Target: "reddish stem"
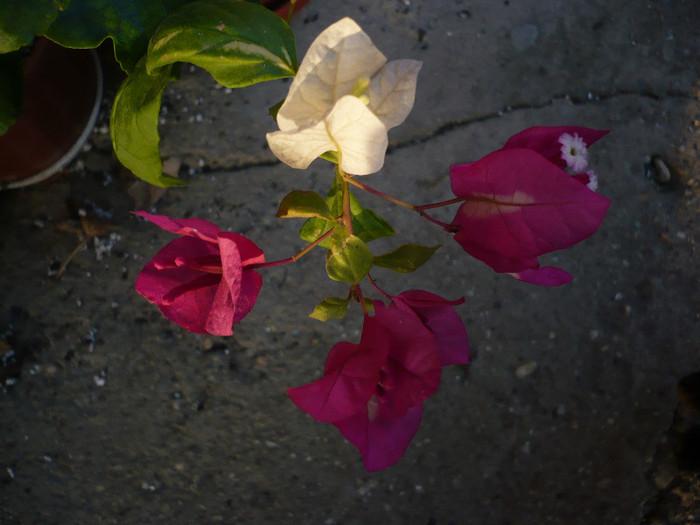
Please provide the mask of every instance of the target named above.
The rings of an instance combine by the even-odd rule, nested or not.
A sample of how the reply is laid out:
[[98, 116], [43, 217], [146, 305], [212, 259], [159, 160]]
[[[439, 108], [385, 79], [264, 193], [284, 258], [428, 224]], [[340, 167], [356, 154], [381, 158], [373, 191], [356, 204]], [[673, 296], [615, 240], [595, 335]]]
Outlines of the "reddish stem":
[[431, 204], [415, 206], [416, 210], [423, 210], [435, 208], [442, 207], [454, 204], [465, 201], [467, 199], [464, 197], [455, 197], [455, 198]]
[[351, 291], [355, 296], [360, 304], [364, 315], [366, 316], [368, 313], [367, 309], [361, 289], [360, 284], [354, 284]]
[[248, 266], [245, 268], [255, 270], [257, 269], [278, 266], [294, 262], [298, 260], [322, 242], [333, 233], [334, 229], [333, 227], [332, 229], [320, 236], [320, 237], [296, 254], [288, 258], [271, 262], [259, 263]]
[[427, 214], [424, 210], [429, 209], [447, 206], [453, 204], [465, 201], [466, 199], [462, 197], [456, 197], [452, 199], [436, 203], [423, 205], [414, 205], [401, 200], [386, 194], [352, 178], [343, 178], [350, 184], [352, 184], [372, 194], [392, 203], [414, 211], [431, 222], [438, 225], [448, 232], [455, 232], [459, 230], [459, 227], [451, 224], [440, 221]]
[[372, 285], [378, 292], [389, 300], [392, 301], [392, 297], [382, 289], [380, 288], [376, 282], [371, 276], [372, 275], [368, 274], [367, 277], [369, 281]]

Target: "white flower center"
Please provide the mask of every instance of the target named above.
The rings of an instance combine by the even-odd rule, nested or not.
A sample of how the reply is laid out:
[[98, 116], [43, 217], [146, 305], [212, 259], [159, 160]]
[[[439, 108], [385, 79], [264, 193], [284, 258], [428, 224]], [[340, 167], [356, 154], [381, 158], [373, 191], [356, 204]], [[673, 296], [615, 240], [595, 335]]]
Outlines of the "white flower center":
[[588, 167], [587, 154], [587, 148], [583, 139], [576, 133], [572, 136], [566, 132], [559, 137], [558, 141], [561, 145], [561, 151], [562, 159], [566, 162], [567, 166], [573, 170], [577, 174], [585, 173]]

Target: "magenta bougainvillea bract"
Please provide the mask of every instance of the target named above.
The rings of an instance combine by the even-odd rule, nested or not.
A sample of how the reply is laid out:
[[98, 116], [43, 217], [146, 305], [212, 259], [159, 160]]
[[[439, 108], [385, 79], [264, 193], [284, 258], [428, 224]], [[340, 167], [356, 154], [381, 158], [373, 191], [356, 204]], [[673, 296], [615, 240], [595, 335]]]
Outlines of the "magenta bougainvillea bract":
[[389, 467], [401, 458], [418, 429], [421, 421], [423, 402], [438, 389], [443, 365], [468, 362], [468, 345], [466, 331], [462, 322], [452, 308], [453, 302], [423, 291], [411, 291], [397, 296], [387, 308], [381, 301], [374, 301], [375, 316], [365, 315], [360, 344], [340, 342], [332, 348], [327, 358], [323, 377], [312, 383], [287, 390], [289, 395], [296, 405], [319, 421], [332, 423], [360, 452], [367, 470], [374, 471]]
[[497, 272], [509, 273], [521, 280], [539, 285], [561, 285], [573, 279], [566, 271], [553, 267], [540, 267], [537, 257], [550, 252], [570, 247], [595, 233], [603, 219], [610, 203], [609, 199], [593, 191], [586, 186], [593, 176], [592, 172], [570, 174], [563, 168], [578, 166], [587, 167], [584, 146], [579, 154], [566, 150], [569, 142], [589, 146], [608, 132], [577, 127], [539, 127], [526, 130], [512, 137], [504, 147], [475, 162], [451, 166], [452, 191], [464, 200], [451, 224], [459, 229], [454, 238], [468, 253], [492, 267]]
[[152, 260], [147, 263], [137, 278], [136, 290], [151, 302], [156, 304], [165, 317], [192, 332], [216, 335], [233, 335], [232, 327], [247, 315], [252, 309], [262, 284], [262, 277], [250, 266], [264, 262], [264, 254], [253, 242], [239, 234], [231, 232], [223, 232], [213, 223], [197, 218], [177, 219], [140, 211], [135, 213], [169, 232], [181, 235], [159, 251]]

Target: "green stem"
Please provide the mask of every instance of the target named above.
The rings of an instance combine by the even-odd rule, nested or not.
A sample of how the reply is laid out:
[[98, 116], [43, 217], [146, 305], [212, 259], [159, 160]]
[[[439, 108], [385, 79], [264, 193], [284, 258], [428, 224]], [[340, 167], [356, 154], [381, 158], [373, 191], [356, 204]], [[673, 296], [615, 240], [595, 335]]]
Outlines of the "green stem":
[[260, 263], [248, 266], [246, 269], [257, 269], [278, 266], [294, 262], [298, 260], [317, 246], [333, 233], [334, 229], [333, 228], [325, 233], [296, 254], [288, 258], [271, 262]]
[[290, 0], [290, 3], [286, 21], [288, 25], [290, 24], [293, 16], [294, 9], [296, 2], [296, 0]]
[[349, 233], [353, 235], [352, 219], [352, 215], [350, 207], [350, 192], [348, 183], [353, 181], [352, 176], [344, 173], [338, 164], [336, 166], [336, 172], [340, 177], [341, 181], [342, 203], [342, 220], [344, 225]]

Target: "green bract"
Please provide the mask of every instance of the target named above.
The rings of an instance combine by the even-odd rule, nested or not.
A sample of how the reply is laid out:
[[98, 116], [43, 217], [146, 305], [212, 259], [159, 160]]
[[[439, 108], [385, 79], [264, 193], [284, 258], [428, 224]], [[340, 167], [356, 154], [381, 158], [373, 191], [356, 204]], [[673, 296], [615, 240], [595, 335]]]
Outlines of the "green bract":
[[[353, 233], [366, 243], [379, 238], [391, 236], [395, 233], [391, 225], [373, 211], [362, 207], [358, 200], [350, 192], [350, 209], [352, 216]], [[336, 222], [317, 217], [308, 220], [301, 229], [300, 237], [308, 242], [312, 242], [331, 229]], [[335, 180], [328, 194], [326, 203], [331, 211], [332, 217], [340, 217], [342, 213], [342, 187], [340, 175], [336, 174]], [[322, 241], [321, 246], [329, 247], [329, 239]]]
[[329, 276], [333, 280], [355, 284], [360, 282], [367, 275], [373, 264], [373, 257], [371, 252], [360, 238], [351, 234], [344, 228], [337, 225], [330, 239], [330, 246], [326, 256], [326, 269]]

